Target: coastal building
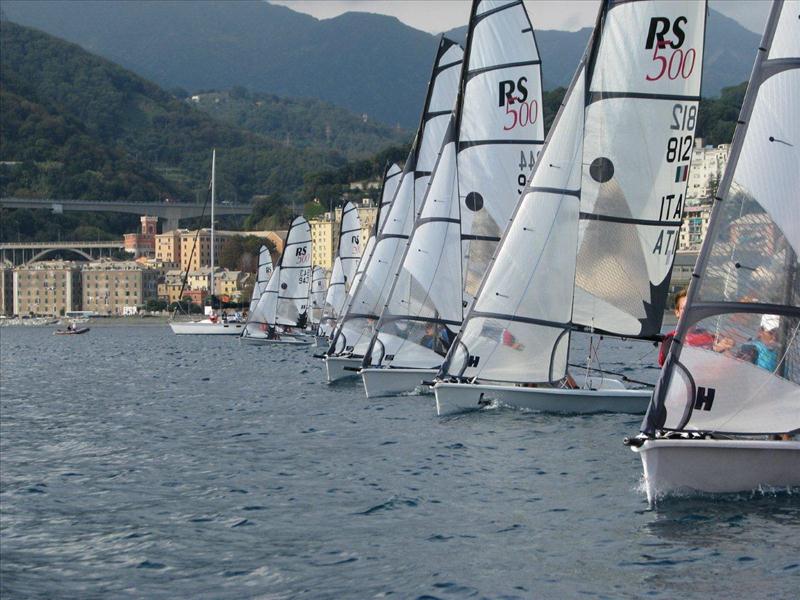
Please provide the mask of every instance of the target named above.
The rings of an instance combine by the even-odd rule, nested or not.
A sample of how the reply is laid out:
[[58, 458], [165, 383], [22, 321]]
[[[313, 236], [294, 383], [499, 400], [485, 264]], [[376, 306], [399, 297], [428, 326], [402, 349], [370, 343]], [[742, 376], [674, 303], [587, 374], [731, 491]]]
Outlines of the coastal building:
[[362, 251], [366, 248], [367, 241], [372, 233], [378, 216], [378, 207], [368, 198], [363, 198], [358, 208], [358, 213], [361, 225], [361, 234], [360, 239]]
[[239, 271], [230, 271], [224, 270], [216, 273], [215, 281], [216, 295], [224, 302], [241, 302], [243, 298], [243, 292], [248, 286], [252, 287], [251, 278], [254, 276], [250, 273]]
[[155, 252], [158, 216], [141, 216], [141, 231], [137, 233], [124, 234], [123, 238], [125, 251], [134, 255], [134, 258], [145, 257], [155, 257]]
[[687, 252], [697, 252], [699, 251], [708, 229], [712, 207], [708, 202], [700, 205], [685, 206], [682, 225], [679, 234], [678, 251]]
[[332, 269], [337, 247], [339, 229], [341, 221], [341, 208], [334, 212], [326, 212], [321, 217], [308, 221], [311, 228], [312, 246], [312, 264], [330, 270]]
[[180, 266], [181, 262], [181, 235], [188, 230], [175, 229], [155, 236], [155, 258], [176, 268]]
[[102, 260], [84, 265], [82, 272], [82, 309], [104, 315], [122, 315], [134, 312], [148, 300], [156, 298], [158, 294], [157, 285], [160, 272], [154, 269], [149, 269], [136, 261], [118, 261]]
[[693, 149], [687, 185], [686, 204], [691, 205], [693, 200], [712, 200], [717, 186], [723, 175], [727, 161], [730, 148], [729, 143], [716, 146], [703, 146], [703, 138], [697, 138]]
[[20, 316], [30, 314], [46, 316], [59, 316], [70, 310], [81, 310], [81, 269], [79, 263], [72, 261], [59, 261], [44, 261], [25, 264], [14, 269], [13, 278], [14, 299], [13, 304], [13, 313]]
[[15, 269], [9, 264], [4, 264], [0, 266], [0, 315], [9, 316], [14, 314], [13, 274]]
[[178, 269], [170, 270], [165, 272], [158, 282], [157, 291], [158, 299], [165, 300], [171, 304], [179, 300], [183, 283], [184, 273]]
[[[211, 264], [211, 230], [205, 227], [204, 229], [192, 231], [182, 230], [180, 234], [180, 269], [186, 271], [196, 271], [204, 267], [209, 267]], [[215, 256], [218, 257], [222, 246], [229, 236], [227, 232], [216, 231], [215, 234]]]

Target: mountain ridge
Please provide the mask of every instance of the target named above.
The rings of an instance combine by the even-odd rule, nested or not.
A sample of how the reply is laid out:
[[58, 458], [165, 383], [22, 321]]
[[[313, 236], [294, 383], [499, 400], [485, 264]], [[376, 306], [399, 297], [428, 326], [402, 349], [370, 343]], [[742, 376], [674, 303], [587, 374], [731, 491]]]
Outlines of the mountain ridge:
[[[411, 129], [416, 125], [438, 36], [409, 27], [394, 17], [354, 11], [322, 20], [258, 0], [186, 2], [173, 1], [103, 2], [89, 0], [25, 2], [21, 0], [3, 0], [5, 17], [75, 42], [170, 90], [178, 86], [193, 92], [203, 89], [228, 89], [241, 85], [249, 90], [283, 96], [319, 98], [389, 124]], [[703, 94], [716, 97], [723, 87], [735, 85], [748, 78], [760, 37], [712, 9], [709, 14]], [[545, 90], [567, 85], [584, 49], [591, 28], [576, 31], [536, 30], [542, 60]], [[448, 31], [452, 36], [465, 27]], [[530, 16], [536, 27], [536, 14]]]

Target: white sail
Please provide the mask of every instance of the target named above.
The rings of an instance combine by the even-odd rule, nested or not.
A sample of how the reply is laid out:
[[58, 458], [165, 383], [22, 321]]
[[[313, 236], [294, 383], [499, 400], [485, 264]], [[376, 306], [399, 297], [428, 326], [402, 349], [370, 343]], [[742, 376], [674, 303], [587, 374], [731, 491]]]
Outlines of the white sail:
[[242, 337], [254, 336], [257, 337], [265, 337], [269, 329], [275, 325], [278, 298], [278, 294], [280, 287], [280, 263], [275, 268], [257, 303], [256, 308], [250, 311], [246, 325], [242, 333]]
[[774, 4], [749, 83], [724, 176], [684, 312], [643, 427], [648, 436], [659, 430], [682, 430], [740, 434], [762, 434], [800, 431], [800, 202], [800, 29], [800, 1], [779, 1]]
[[381, 230], [390, 206], [399, 185], [402, 174], [402, 169], [398, 164], [393, 164], [385, 171], [378, 212], [378, 217], [376, 220], [376, 234]]
[[294, 326], [298, 324], [306, 313], [311, 275], [311, 229], [306, 219], [302, 217], [298, 217], [293, 220], [287, 236], [286, 243], [281, 260], [281, 266], [276, 323], [281, 325]]
[[254, 286], [248, 313], [253, 313], [258, 303], [259, 298], [264, 291], [271, 276], [273, 270], [273, 266], [270, 252], [266, 246], [262, 245], [259, 254], [259, 261], [257, 271], [257, 279]]
[[442, 38], [438, 50], [419, 128], [393, 200], [385, 216], [382, 229], [376, 238], [374, 247], [357, 286], [347, 304], [345, 313], [339, 325], [330, 351], [334, 353], [346, 353], [362, 356], [368, 347], [374, 332], [374, 327], [391, 289], [392, 276], [396, 272], [402, 257], [402, 250], [408, 239], [441, 145], [445, 129], [455, 102], [463, 50], [452, 41]]
[[349, 289], [361, 258], [361, 248], [360, 244], [361, 230], [361, 224], [357, 208], [352, 202], [347, 202], [343, 208], [337, 254], [341, 261], [341, 265], [346, 288]]
[[365, 364], [389, 364], [393, 367], [438, 368], [485, 271], [534, 163], [543, 141], [541, 70], [534, 34], [524, 4], [511, 0], [504, 2], [474, 1], [470, 22], [460, 96], [416, 223], [378, 328], [376, 353], [371, 352]]
[[322, 266], [315, 266], [312, 271], [311, 283], [309, 294], [309, 322], [315, 325], [320, 323], [322, 316], [325, 303], [327, 288], [327, 272]]
[[529, 184], [443, 371], [450, 376], [516, 383], [556, 382], [566, 375], [570, 330], [599, 331], [632, 337], [653, 338], [659, 331], [675, 247], [697, 117], [705, 27], [705, 3], [690, 1], [619, 0], [603, 4], [596, 27]]

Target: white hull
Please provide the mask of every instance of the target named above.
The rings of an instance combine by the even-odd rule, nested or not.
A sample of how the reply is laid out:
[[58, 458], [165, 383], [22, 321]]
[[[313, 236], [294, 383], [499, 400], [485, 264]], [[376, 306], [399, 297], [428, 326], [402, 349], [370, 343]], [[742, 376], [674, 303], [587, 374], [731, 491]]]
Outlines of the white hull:
[[244, 323], [225, 323], [219, 322], [215, 323], [208, 321], [198, 321], [194, 322], [174, 322], [168, 323], [175, 334], [182, 335], [240, 335], [245, 325]]
[[569, 414], [614, 413], [644, 414], [650, 401], [651, 390], [630, 390], [617, 386], [606, 389], [587, 389], [533, 388], [495, 385], [443, 383], [439, 382], [434, 386], [437, 414], [441, 416], [476, 410], [496, 403], [510, 407], [537, 411]]
[[364, 385], [367, 398], [417, 394], [431, 394], [430, 387], [421, 385], [422, 380], [432, 380], [439, 370], [433, 369], [415, 369], [367, 368], [360, 371]]
[[632, 449], [640, 455], [643, 464], [647, 497], [651, 504], [660, 496], [671, 493], [726, 493], [745, 492], [768, 488], [783, 489], [800, 486], [800, 441], [790, 441], [698, 439], [655, 439], [645, 441], [641, 447]]
[[338, 356], [329, 356], [325, 358], [327, 379], [328, 383], [332, 383], [344, 379], [358, 376], [358, 371], [345, 370], [345, 367], [360, 369], [362, 362], [362, 358], [354, 358]]
[[313, 340], [309, 337], [305, 336], [295, 336], [283, 335], [278, 339], [268, 339], [270, 338], [250, 335], [240, 337], [240, 340], [249, 344], [262, 345], [311, 345]]

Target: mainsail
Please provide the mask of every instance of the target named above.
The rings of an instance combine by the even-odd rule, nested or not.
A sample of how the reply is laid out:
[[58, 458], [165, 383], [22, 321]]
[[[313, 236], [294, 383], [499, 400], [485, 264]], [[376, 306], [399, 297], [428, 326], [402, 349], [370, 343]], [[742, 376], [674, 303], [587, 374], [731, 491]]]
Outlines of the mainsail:
[[[762, 434], [800, 431], [800, 233], [798, 192], [800, 183], [800, 1], [775, 1], [751, 76], [708, 231], [696, 268], [686, 306], [641, 431], [651, 436], [660, 430], [683, 430], [738, 434]], [[701, 346], [691, 345], [689, 334], [704, 330], [713, 341]]]
[[254, 310], [250, 312], [247, 324], [242, 333], [243, 336], [252, 335], [260, 335], [270, 327], [278, 324], [295, 326], [300, 316], [306, 312], [308, 300], [310, 277], [311, 237], [310, 227], [304, 218], [298, 216], [292, 223], [287, 234], [283, 251], [276, 267]]
[[420, 125], [393, 200], [385, 213], [385, 218], [361, 277], [353, 292], [329, 350], [329, 354], [345, 353], [363, 356], [370, 342], [377, 321], [391, 287], [391, 277], [397, 270], [404, 246], [408, 239], [441, 145], [445, 130], [455, 102], [463, 51], [456, 43], [442, 37], [438, 48]]
[[372, 348], [363, 363], [408, 367], [436, 368], [440, 365], [485, 272], [539, 153], [544, 137], [540, 62], [533, 30], [523, 3], [516, 0], [490, 1], [473, 1], [458, 101], [417, 220], [378, 327]]
[[273, 266], [270, 252], [266, 246], [262, 245], [259, 254], [259, 260], [257, 272], [257, 279], [253, 289], [248, 314], [252, 314], [255, 310], [261, 295], [265, 290], [273, 271]]
[[327, 289], [327, 272], [322, 266], [315, 266], [312, 271], [311, 282], [309, 294], [309, 305], [310, 309], [309, 318], [309, 322], [315, 325], [320, 323], [323, 312]]
[[287, 236], [286, 244], [281, 260], [280, 280], [276, 318], [276, 323], [281, 325], [294, 326], [302, 323], [306, 316], [311, 272], [311, 227], [304, 217], [298, 217], [293, 220]]
[[360, 243], [361, 231], [361, 224], [357, 208], [352, 202], [347, 202], [343, 208], [341, 219], [340, 233], [338, 242], [337, 255], [340, 258], [345, 285], [348, 290], [357, 269], [361, 256], [361, 247]]
[[346, 284], [340, 258], [335, 259], [325, 303], [320, 333], [328, 336], [332, 334], [338, 320], [345, 313], [353, 297], [354, 292], [358, 289], [358, 283], [364, 270], [370, 261], [377, 237], [381, 230], [385, 217], [394, 198], [402, 176], [402, 169], [396, 164], [392, 164], [385, 170], [378, 209], [378, 214], [371, 233], [351, 281]]
[[442, 370], [446, 376], [512, 383], [553, 383], [566, 377], [570, 331], [598, 332], [633, 338], [652, 339], [659, 334], [681, 216], [700, 93], [706, 14], [706, 3], [689, 0], [607, 0], [601, 5], [596, 27], [532, 176], [467, 318]]

